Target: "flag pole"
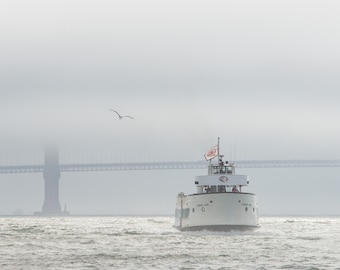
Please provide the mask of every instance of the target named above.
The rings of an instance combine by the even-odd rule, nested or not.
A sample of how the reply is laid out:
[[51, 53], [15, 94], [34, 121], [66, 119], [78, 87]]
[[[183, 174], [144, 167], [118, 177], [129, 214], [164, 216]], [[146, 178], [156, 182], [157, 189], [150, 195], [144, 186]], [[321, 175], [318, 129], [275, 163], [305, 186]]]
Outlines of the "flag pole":
[[220, 149], [219, 145], [220, 139], [220, 137], [218, 137], [217, 151], [218, 156], [217, 154], [218, 158], [219, 161]]

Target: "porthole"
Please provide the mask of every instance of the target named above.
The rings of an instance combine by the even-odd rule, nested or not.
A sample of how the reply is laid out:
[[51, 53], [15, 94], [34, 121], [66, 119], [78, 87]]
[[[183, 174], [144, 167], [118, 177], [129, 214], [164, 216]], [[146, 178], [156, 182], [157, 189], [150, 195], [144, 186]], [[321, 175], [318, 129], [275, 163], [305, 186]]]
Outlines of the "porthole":
[[202, 212], [205, 212], [205, 208], [203, 206], [201, 209]]

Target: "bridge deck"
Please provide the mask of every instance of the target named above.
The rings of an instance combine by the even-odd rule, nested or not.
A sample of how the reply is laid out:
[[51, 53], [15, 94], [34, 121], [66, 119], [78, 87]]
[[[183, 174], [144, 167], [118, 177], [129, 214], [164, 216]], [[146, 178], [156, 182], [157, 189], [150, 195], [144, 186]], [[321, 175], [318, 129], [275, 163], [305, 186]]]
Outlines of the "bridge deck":
[[[82, 164], [60, 164], [59, 167], [61, 172], [74, 172], [97, 171], [111, 171], [134, 170], [155, 170], [188, 169], [205, 169], [209, 166], [207, 161], [188, 161], [186, 162], [147, 162], [125, 163], [104, 163]], [[340, 167], [340, 160], [243, 160], [235, 162], [238, 168], [278, 168], [301, 167]], [[44, 168], [44, 165], [17, 165], [15, 166], [0, 166], [0, 173], [4, 174], [9, 173], [36, 173], [43, 172]]]

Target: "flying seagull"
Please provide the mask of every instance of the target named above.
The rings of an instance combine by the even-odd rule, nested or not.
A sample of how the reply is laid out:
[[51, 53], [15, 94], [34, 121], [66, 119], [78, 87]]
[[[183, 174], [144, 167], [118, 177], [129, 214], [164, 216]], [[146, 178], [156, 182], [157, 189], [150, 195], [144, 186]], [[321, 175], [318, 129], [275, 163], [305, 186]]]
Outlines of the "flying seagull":
[[134, 119], [132, 116], [124, 115], [123, 116], [121, 115], [116, 111], [112, 109], [109, 110], [115, 112], [118, 116], [120, 120], [124, 117], [125, 117], [129, 118]]

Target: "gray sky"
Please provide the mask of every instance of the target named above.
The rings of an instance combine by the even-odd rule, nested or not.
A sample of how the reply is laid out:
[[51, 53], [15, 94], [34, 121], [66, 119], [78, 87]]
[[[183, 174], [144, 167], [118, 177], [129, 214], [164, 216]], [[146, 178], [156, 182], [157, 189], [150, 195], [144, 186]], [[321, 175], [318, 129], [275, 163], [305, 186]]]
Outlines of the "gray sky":
[[[42, 160], [42, 148], [46, 141], [58, 141], [61, 163], [115, 161], [198, 160], [221, 136], [221, 148], [227, 157], [236, 155], [236, 159], [340, 159], [339, 93], [340, 51], [340, 3], [336, 1], [177, 1], [14, 1], [0, 2], [0, 104], [1, 110], [0, 163], [4, 165], [38, 163]], [[119, 195], [108, 192], [130, 187], [125, 182], [134, 177], [142, 180], [127, 201], [138, 201], [138, 213], [171, 213], [178, 191], [194, 192], [192, 184], [197, 171], [155, 172], [121, 172], [77, 174], [63, 174], [61, 182], [61, 201], [68, 203], [71, 212], [85, 213], [91, 206], [90, 212], [133, 213], [137, 205], [113, 207], [126, 200]], [[324, 184], [328, 190], [340, 190], [339, 169], [289, 169], [285, 170], [246, 170], [254, 179], [249, 190], [257, 190], [265, 213], [291, 213], [300, 209], [298, 214], [312, 213], [301, 204], [301, 197], [316, 209], [315, 197]], [[38, 175], [0, 175], [1, 197], [0, 215], [21, 208], [26, 212], [39, 210], [42, 203], [42, 177]], [[299, 186], [306, 182], [308, 192], [297, 193], [293, 205], [285, 210], [286, 186], [281, 183], [288, 179]], [[335, 192], [322, 195], [325, 206], [316, 213], [338, 213], [340, 202]], [[152, 194], [159, 194], [153, 199], [141, 195], [148, 186], [164, 186], [167, 182], [167, 190], [161, 193], [154, 189]], [[135, 120], [118, 121], [108, 108], [134, 116]], [[272, 207], [274, 198], [283, 198], [276, 208]], [[161, 209], [151, 210], [156, 201]], [[31, 191], [32, 197], [28, 198], [24, 192]]]

